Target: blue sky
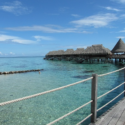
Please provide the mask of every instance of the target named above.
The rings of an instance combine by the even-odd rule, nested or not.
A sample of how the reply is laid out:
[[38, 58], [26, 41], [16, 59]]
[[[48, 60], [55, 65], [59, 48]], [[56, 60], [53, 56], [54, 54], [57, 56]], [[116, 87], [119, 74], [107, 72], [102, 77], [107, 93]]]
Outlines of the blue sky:
[[16, 0], [18, 1], [10, 0], [0, 0], [0, 17], [1, 15], [0, 22], [0, 56], [42, 56], [50, 51], [55, 50], [61, 50], [81, 48], [93, 45], [94, 44], [103, 44], [103, 46], [107, 48], [112, 49], [116, 43], [121, 37], [124, 42], [125, 40], [125, 0]]

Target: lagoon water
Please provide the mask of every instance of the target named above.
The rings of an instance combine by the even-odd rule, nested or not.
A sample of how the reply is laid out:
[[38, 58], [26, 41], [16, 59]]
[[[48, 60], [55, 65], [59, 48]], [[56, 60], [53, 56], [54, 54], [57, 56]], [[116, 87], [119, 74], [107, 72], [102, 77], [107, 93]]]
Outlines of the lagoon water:
[[[87, 78], [92, 76], [91, 75], [95, 73], [97, 74], [101, 74], [116, 70], [123, 67], [118, 65], [112, 64], [106, 63], [108, 64], [77, 64], [72, 62], [64, 61], [53, 61], [43, 60], [43, 57], [18, 57], [14, 58], [0, 58], [0, 72], [7, 71], [17, 71], [21, 70], [40, 69], [45, 69], [41, 73], [37, 72], [31, 72], [15, 74], [4, 75], [0, 75], [0, 103], [3, 102], [15, 99], [34, 94], [42, 92], [73, 83]], [[91, 80], [88, 81], [54, 92], [33, 98], [26, 100], [10, 104], [4, 106], [0, 106], [0, 125], [45, 125], [50, 122], [77, 108], [82, 105], [91, 100]], [[98, 96], [103, 94], [124, 81], [124, 71], [120, 71], [109, 75], [98, 78]], [[86, 116], [90, 114], [90, 105], [85, 107], [54, 124], [57, 125], [74, 125], [83, 120]], [[100, 99], [98, 101], [98, 108], [100, 107], [123, 91], [123, 85], [121, 87]], [[98, 117], [124, 96], [122, 95], [116, 100], [112, 103], [98, 112]], [[88, 125], [90, 122], [90, 118], [81, 124], [84, 125]]]

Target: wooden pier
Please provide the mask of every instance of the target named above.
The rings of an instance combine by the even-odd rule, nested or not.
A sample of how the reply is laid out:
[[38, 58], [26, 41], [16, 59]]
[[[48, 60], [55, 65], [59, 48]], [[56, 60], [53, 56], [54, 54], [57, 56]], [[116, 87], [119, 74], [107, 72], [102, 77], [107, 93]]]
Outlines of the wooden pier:
[[125, 125], [125, 98], [123, 98], [123, 99], [110, 109], [104, 114], [106, 115], [103, 115], [99, 118], [98, 118], [96, 123], [92, 123], [89, 125]]
[[116, 59], [125, 59], [125, 54], [123, 55], [119, 55], [121, 54], [117, 55], [112, 55], [111, 58]]

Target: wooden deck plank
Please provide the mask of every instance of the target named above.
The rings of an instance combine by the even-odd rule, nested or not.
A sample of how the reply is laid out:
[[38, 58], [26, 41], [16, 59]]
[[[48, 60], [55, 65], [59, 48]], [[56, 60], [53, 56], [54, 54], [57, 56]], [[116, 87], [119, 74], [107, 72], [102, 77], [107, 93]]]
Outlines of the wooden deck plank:
[[107, 124], [111, 125], [115, 125], [118, 121], [120, 119], [116, 118], [112, 118], [110, 122]]
[[[119, 121], [120, 117], [121, 119], [122, 114], [124, 111], [122, 110], [124, 110], [122, 106], [118, 105], [120, 107], [118, 111], [117, 112], [115, 111], [117, 113], [112, 116], [112, 120], [109, 122], [109, 125], [114, 125], [118, 123], [119, 124], [121, 124], [122, 120], [122, 118], [120, 122]], [[123, 125], [123, 124], [125, 120], [125, 117], [122, 124]], [[124, 104], [123, 102], [122, 104]], [[115, 107], [114, 109], [116, 109]]]
[[104, 113], [104, 115], [103, 117], [102, 115], [100, 119], [99, 117], [97, 122], [93, 124], [92, 123], [89, 125], [125, 125], [125, 97], [124, 99], [120, 101], [117, 105], [113, 106], [114, 107], [107, 111], [105, 115]]
[[124, 125], [124, 122], [120, 121], [119, 121], [115, 124], [118, 125]]
[[[101, 120], [99, 120], [96, 125], [103, 125], [103, 124], [109, 124], [110, 121], [112, 120], [113, 116], [117, 115], [118, 112], [118, 113], [121, 107], [123, 102], [120, 103], [119, 106], [117, 105], [110, 110], [109, 110], [109, 112], [105, 115], [103, 117], [101, 117]], [[103, 119], [103, 120], [102, 120]]]
[[117, 123], [118, 124], [122, 123], [121, 122], [125, 123], [125, 108], [122, 114]]

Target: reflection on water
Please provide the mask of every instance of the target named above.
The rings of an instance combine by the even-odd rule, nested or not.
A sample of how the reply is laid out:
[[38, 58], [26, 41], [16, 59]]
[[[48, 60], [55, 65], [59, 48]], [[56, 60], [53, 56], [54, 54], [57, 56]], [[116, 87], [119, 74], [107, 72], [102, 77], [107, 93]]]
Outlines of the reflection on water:
[[85, 70], [87, 71], [83, 71], [83, 73], [92, 73], [96, 71], [91, 70]]
[[81, 75], [77, 75], [79, 76], [74, 76], [71, 78], [76, 78], [85, 79], [91, 77], [90, 75], [83, 75], [85, 76]]

